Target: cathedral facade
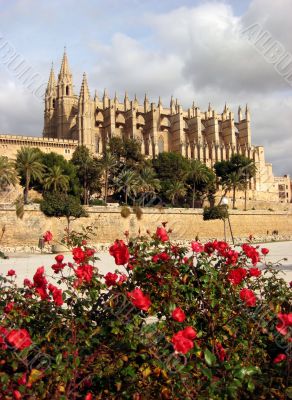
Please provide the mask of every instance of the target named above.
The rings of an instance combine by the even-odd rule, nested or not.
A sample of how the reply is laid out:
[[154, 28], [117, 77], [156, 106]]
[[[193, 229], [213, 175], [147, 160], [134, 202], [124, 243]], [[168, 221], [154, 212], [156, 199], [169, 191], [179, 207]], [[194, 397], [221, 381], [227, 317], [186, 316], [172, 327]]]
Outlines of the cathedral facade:
[[[222, 112], [217, 112], [209, 105], [207, 112], [202, 110], [194, 103], [185, 111], [178, 101], [171, 96], [169, 108], [164, 106], [160, 98], [157, 104], [150, 102], [146, 94], [143, 102], [139, 102], [136, 96], [130, 100], [126, 92], [123, 101], [119, 101], [118, 97], [110, 98], [106, 91], [99, 97], [97, 93], [92, 97], [89, 90], [86, 76], [84, 73], [79, 96], [73, 91], [73, 79], [65, 50], [62, 60], [60, 71], [56, 80], [52, 66], [45, 94], [44, 126], [42, 138], [5, 135], [0, 135], [0, 149], [6, 149], [6, 153], [14, 155], [21, 146], [37, 147], [46, 152], [54, 151], [70, 159], [77, 145], [85, 145], [96, 157], [101, 157], [111, 137], [116, 137], [137, 139], [141, 145], [141, 151], [146, 157], [153, 158], [162, 152], [175, 151], [190, 159], [198, 159], [211, 168], [217, 161], [227, 160], [234, 154], [241, 154], [254, 160], [257, 170], [257, 174], [251, 185], [249, 197], [253, 199], [287, 202], [291, 202], [291, 189], [289, 177], [274, 177], [272, 170], [272, 165], [265, 161], [264, 148], [260, 146], [254, 146], [251, 141], [250, 114], [247, 104], [243, 110], [239, 107], [236, 120], [233, 113], [226, 104]], [[290, 188], [283, 194], [283, 186]], [[281, 197], [279, 193], [280, 186], [282, 191]]]
[[64, 54], [57, 82], [52, 67], [45, 96], [44, 129], [42, 137], [47, 138], [74, 140], [86, 146], [95, 154], [102, 154], [105, 149], [110, 138], [117, 136], [123, 138], [133, 138], [141, 143], [141, 150], [143, 154], [152, 158], [164, 151], [176, 151], [188, 158], [198, 159], [211, 167], [215, 162], [228, 159], [236, 152], [258, 161], [260, 157], [259, 149], [251, 144], [250, 115], [247, 105], [243, 111], [239, 106], [237, 120], [235, 122], [234, 113], [225, 105], [223, 113], [217, 113], [209, 104], [208, 111], [201, 111], [194, 103], [188, 110], [183, 110], [177, 99], [171, 98], [169, 108], [164, 107], [160, 99], [157, 104], [150, 103], [146, 95], [141, 105], [137, 98], [130, 100], [126, 92], [122, 102], [115, 96], [112, 100], [105, 91], [100, 99], [95, 91], [95, 97], [91, 97], [86, 77], [84, 73], [79, 97], [74, 93], [72, 75], [70, 70], [66, 53]]

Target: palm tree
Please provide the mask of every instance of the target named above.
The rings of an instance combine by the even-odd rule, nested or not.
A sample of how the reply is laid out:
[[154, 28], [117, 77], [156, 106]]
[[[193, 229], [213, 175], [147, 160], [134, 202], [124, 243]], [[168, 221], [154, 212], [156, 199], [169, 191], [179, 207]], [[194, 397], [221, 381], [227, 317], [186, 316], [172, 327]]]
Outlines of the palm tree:
[[159, 180], [156, 176], [156, 174], [153, 168], [148, 166], [145, 166], [140, 173], [140, 190], [143, 194], [142, 203], [144, 207], [145, 197], [146, 196], [152, 194], [154, 194], [161, 189], [161, 185]]
[[117, 192], [122, 192], [122, 190], [125, 194], [125, 201], [127, 205], [128, 203], [128, 196], [132, 195], [135, 196], [137, 195], [137, 192], [140, 186], [140, 180], [138, 174], [134, 171], [130, 169], [125, 169], [121, 171], [121, 172], [118, 176], [113, 179], [113, 182], [117, 190]]
[[109, 177], [110, 173], [117, 164], [117, 160], [116, 159], [110, 152], [106, 151], [103, 156], [103, 157], [99, 162], [103, 174], [104, 180], [104, 199], [105, 203], [107, 203], [108, 191]]
[[175, 202], [177, 198], [185, 196], [186, 192], [186, 188], [184, 184], [180, 181], [173, 181], [175, 182], [171, 182], [165, 194], [169, 200], [171, 200], [172, 205], [175, 205]]
[[17, 182], [17, 176], [15, 168], [14, 163], [5, 156], [0, 156], [0, 189], [1, 191], [5, 189], [9, 186], [11, 185], [15, 186]]
[[67, 192], [69, 187], [69, 178], [68, 176], [63, 174], [63, 172], [62, 168], [58, 165], [54, 165], [54, 166], [50, 168], [46, 174], [44, 176], [43, 180], [45, 189], [49, 190], [53, 187], [53, 192], [61, 191], [62, 192]]
[[26, 147], [21, 147], [21, 149], [17, 151], [16, 161], [15, 166], [16, 164], [16, 169], [19, 175], [24, 181], [24, 203], [27, 204], [28, 202], [28, 195], [31, 178], [41, 180], [43, 175], [44, 166], [41, 162], [41, 154], [39, 150], [34, 148]]
[[210, 172], [207, 166], [198, 160], [192, 160], [190, 163], [190, 170], [188, 176], [189, 179], [192, 183], [192, 207], [193, 209], [195, 205], [196, 185], [199, 183], [207, 183], [210, 178]]

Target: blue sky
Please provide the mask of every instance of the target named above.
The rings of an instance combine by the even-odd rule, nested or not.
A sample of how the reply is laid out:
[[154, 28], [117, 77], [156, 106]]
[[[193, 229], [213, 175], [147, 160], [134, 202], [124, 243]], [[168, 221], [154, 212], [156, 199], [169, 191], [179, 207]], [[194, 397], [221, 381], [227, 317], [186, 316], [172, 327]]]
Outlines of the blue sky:
[[292, 0], [228, 0], [224, 1], [200, 0], [122, 0], [85, 0], [81, 2], [74, 0], [0, 0], [0, 132], [41, 136], [43, 121], [43, 103], [29, 92], [24, 86], [3, 63], [3, 51], [1, 54], [1, 41], [6, 40], [34, 71], [46, 82], [52, 60], [58, 73], [64, 45], [66, 45], [75, 86], [75, 91], [79, 94], [82, 72], [87, 73], [91, 94], [97, 89], [100, 94], [106, 86], [111, 96], [116, 90], [121, 101], [126, 89], [132, 97], [136, 92], [141, 101], [146, 90], [152, 101], [157, 101], [159, 94], [167, 107], [172, 94], [176, 96], [184, 107], [190, 106], [193, 100], [204, 110], [210, 102], [217, 111], [222, 111], [225, 100], [237, 115], [237, 106], [249, 102], [252, 118], [252, 136], [254, 145], [265, 145], [266, 159], [274, 164], [276, 174], [292, 173], [291, 149], [292, 89], [250, 41], [239, 35], [244, 28], [256, 23], [269, 33], [272, 39], [278, 41], [288, 53], [292, 53], [291, 26]]

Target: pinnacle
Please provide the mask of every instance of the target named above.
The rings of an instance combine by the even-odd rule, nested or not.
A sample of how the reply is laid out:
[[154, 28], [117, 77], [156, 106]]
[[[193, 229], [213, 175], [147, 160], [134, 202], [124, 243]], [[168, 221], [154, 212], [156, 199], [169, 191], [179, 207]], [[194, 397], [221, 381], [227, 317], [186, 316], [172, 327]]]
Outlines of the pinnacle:
[[70, 75], [71, 77], [71, 72], [69, 66], [66, 50], [66, 48], [65, 46], [61, 66], [59, 77], [61, 76]]
[[83, 74], [83, 78], [81, 88], [80, 95], [80, 99], [87, 100], [91, 99], [90, 98], [90, 95], [88, 86], [87, 79], [85, 72]]

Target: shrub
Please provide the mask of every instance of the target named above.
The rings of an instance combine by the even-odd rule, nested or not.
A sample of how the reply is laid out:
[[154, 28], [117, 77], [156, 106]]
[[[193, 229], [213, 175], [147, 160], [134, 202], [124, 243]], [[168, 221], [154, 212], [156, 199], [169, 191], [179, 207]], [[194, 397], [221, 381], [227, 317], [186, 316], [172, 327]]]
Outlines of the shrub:
[[138, 220], [141, 220], [143, 215], [143, 209], [142, 211], [141, 207], [138, 206], [134, 206], [133, 209], [133, 211], [136, 216]]
[[[155, 234], [131, 239], [128, 244], [118, 239], [109, 249], [115, 260], [117, 270], [102, 276], [94, 265], [95, 251], [78, 235], [71, 237], [73, 264], [66, 261], [62, 255], [57, 255], [55, 264], [49, 270], [39, 267], [32, 280], [26, 279], [22, 289], [14, 284], [14, 271], [10, 271], [7, 277], [0, 277], [1, 292], [0, 305], [0, 398], [10, 399], [12, 394], [17, 398], [34, 399], [180, 399], [284, 399], [289, 392], [289, 345], [292, 316], [290, 312], [291, 290], [271, 264], [266, 263], [261, 271], [256, 265], [269, 251], [245, 244], [237, 251], [224, 242], [192, 243], [190, 248], [171, 244], [166, 227], [160, 227]], [[53, 271], [54, 285], [48, 281]]]
[[228, 218], [228, 211], [226, 206], [220, 206], [209, 207], [205, 207], [203, 213], [203, 219], [206, 220], [211, 220], [220, 219], [224, 220], [224, 219]]
[[124, 218], [128, 218], [130, 216], [131, 212], [130, 208], [126, 206], [123, 206], [121, 210], [121, 216]]

